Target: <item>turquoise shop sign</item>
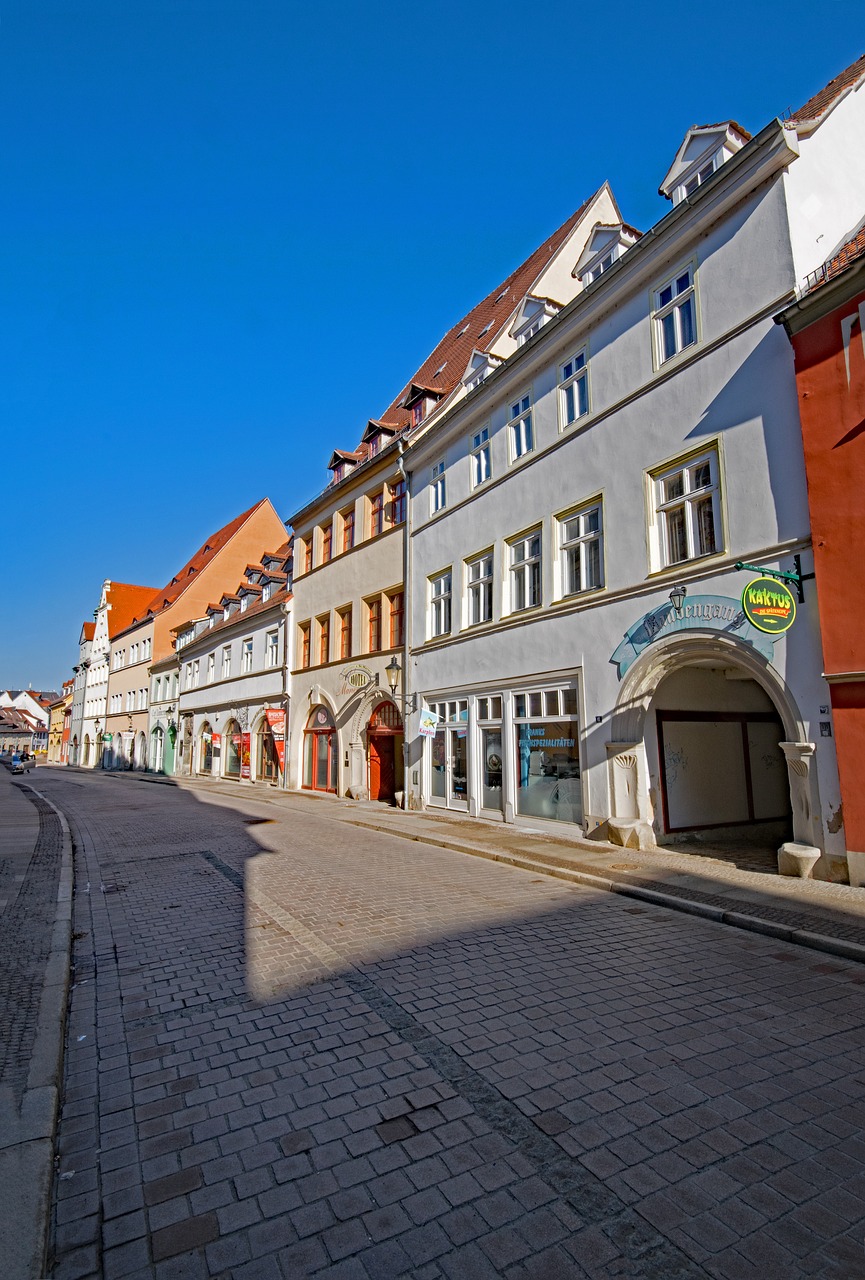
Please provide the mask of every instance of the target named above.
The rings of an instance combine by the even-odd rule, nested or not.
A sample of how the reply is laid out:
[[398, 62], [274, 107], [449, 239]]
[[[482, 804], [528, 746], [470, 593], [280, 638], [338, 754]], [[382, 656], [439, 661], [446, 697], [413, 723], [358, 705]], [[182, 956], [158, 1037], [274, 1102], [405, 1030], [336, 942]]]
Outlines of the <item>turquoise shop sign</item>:
[[776, 635], [761, 632], [748, 621], [740, 601], [734, 598], [715, 595], [687, 596], [680, 612], [668, 601], [639, 618], [626, 633], [622, 641], [611, 656], [610, 662], [617, 667], [617, 677], [621, 680], [632, 664], [652, 643], [673, 633], [694, 630], [710, 630], [730, 636], [751, 646], [769, 660], [773, 658]]

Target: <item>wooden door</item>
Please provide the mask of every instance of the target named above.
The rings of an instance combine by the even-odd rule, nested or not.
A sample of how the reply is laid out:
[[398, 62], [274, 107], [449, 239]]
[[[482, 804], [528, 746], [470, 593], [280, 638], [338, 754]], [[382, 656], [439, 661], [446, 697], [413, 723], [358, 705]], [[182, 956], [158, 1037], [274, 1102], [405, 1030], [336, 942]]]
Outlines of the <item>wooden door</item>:
[[393, 800], [395, 795], [395, 757], [393, 736], [389, 735], [369, 734], [369, 782], [371, 799], [387, 801]]

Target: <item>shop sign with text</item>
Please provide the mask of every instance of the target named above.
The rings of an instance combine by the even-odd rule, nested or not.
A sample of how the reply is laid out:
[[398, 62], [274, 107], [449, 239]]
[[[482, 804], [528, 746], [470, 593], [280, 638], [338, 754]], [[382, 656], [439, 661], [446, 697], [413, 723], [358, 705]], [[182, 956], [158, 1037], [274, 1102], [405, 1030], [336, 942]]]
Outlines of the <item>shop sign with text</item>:
[[265, 718], [272, 734], [278, 758], [280, 770], [284, 770], [286, 711], [282, 709], [265, 709]]
[[692, 630], [711, 630], [737, 639], [748, 644], [770, 661], [774, 653], [774, 637], [757, 628], [748, 619], [740, 602], [734, 598], [715, 595], [687, 596], [678, 612], [669, 600], [638, 619], [629, 629], [609, 660], [617, 667], [620, 680], [643, 651], [653, 643], [673, 633]]
[[768, 577], [759, 577], [746, 585], [742, 597], [742, 608], [750, 623], [762, 632], [772, 635], [778, 635], [788, 630], [796, 617], [796, 602], [792, 593], [784, 582]]

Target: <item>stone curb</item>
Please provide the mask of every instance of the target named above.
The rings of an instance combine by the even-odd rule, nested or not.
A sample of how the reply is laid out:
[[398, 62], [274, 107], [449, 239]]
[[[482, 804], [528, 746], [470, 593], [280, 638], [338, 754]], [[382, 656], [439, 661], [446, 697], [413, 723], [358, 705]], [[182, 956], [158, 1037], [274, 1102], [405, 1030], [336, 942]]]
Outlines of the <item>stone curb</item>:
[[591, 888], [614, 893], [797, 945], [804, 946], [841, 958], [865, 964], [865, 946], [812, 931], [794, 928], [739, 910], [732, 910], [699, 902], [667, 892], [611, 880], [586, 872], [547, 862], [540, 858], [501, 853], [414, 832], [400, 832], [393, 828], [365, 822], [355, 824], [376, 831], [509, 865], [519, 869], [537, 872]]
[[13, 1280], [39, 1280], [47, 1275], [46, 1267], [54, 1168], [54, 1151], [61, 1085], [70, 970], [73, 892], [72, 836], [66, 817], [44, 794], [26, 783], [22, 789], [37, 796], [58, 815], [63, 835], [60, 872], [53, 929], [40, 1001], [37, 1028], [20, 1115], [10, 1117], [12, 1124], [3, 1123], [0, 1144], [0, 1214], [15, 1241], [14, 1256], [6, 1256], [3, 1274]]

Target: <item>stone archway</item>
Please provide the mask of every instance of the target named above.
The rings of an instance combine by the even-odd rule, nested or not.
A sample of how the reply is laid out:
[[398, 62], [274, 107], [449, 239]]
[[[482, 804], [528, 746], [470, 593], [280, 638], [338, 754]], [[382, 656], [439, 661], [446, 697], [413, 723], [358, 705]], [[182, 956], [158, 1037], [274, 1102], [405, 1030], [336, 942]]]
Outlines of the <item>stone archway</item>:
[[652, 847], [655, 843], [651, 822], [645, 737], [646, 716], [656, 691], [665, 678], [682, 667], [707, 660], [742, 671], [762, 688], [779, 714], [786, 738], [779, 744], [787, 762], [794, 840], [823, 850], [817, 775], [813, 759], [816, 746], [807, 740], [803, 720], [790, 689], [777, 671], [753, 648], [730, 636], [676, 633], [651, 645], [634, 663], [622, 681], [611, 721], [611, 736], [607, 744], [610, 805], [610, 832], [639, 847]]

